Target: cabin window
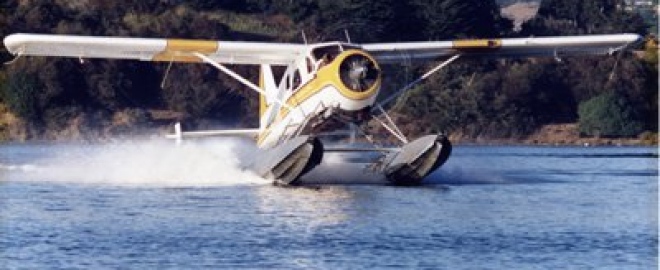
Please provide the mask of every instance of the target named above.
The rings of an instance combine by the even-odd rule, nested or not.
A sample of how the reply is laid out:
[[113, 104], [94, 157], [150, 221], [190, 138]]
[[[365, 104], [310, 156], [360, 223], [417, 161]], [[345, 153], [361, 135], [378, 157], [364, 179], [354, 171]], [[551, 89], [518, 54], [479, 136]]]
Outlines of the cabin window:
[[291, 76], [290, 76], [287, 74], [285, 74], [283, 78], [284, 85], [285, 89], [291, 89]]
[[314, 63], [310, 57], [307, 57], [306, 59], [306, 63], [307, 73], [309, 74], [313, 72], [314, 68]]
[[296, 70], [294, 73], [292, 78], [293, 82], [293, 89], [298, 89], [296, 88], [300, 87], [302, 80], [301, 75], [299, 70]]

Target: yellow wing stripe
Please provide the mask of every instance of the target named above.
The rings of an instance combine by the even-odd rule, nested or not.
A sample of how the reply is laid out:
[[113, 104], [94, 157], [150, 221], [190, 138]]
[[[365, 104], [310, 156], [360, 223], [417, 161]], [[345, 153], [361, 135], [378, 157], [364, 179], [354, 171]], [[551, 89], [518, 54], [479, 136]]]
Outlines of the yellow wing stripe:
[[491, 49], [500, 48], [502, 45], [502, 41], [497, 39], [477, 39], [473, 40], [461, 40], [453, 41], [453, 48], [456, 49]]
[[218, 48], [218, 41], [189, 40], [175, 39], [168, 39], [165, 50], [155, 55], [152, 60], [155, 61], [163, 61], [167, 62], [171, 61], [182, 62], [201, 62], [201, 59], [191, 54], [192, 52], [196, 52], [204, 54], [209, 54], [217, 52]]

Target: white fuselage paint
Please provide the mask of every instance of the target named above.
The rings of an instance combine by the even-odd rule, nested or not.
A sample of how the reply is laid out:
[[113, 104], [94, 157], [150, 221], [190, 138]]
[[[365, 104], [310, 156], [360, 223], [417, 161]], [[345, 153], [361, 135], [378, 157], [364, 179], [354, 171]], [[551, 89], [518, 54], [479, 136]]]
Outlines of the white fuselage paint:
[[[261, 132], [266, 132], [265, 136], [258, 144], [260, 148], [268, 148], [278, 144], [282, 140], [290, 136], [294, 135], [307, 119], [317, 114], [322, 113], [322, 109], [332, 107], [347, 111], [358, 111], [373, 105], [375, 101], [379, 91], [376, 91], [371, 97], [361, 100], [350, 99], [341, 94], [335, 85], [326, 85], [314, 95], [303, 102], [281, 119], [274, 121], [268, 129]], [[278, 105], [278, 111], [285, 109]], [[291, 93], [287, 96], [289, 97], [294, 93]]]

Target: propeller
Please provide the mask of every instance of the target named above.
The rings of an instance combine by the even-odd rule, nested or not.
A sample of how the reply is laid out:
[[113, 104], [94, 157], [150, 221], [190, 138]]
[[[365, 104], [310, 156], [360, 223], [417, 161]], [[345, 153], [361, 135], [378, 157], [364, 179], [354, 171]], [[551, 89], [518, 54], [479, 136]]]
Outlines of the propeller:
[[344, 59], [340, 66], [340, 77], [345, 86], [354, 91], [359, 92], [363, 92], [371, 89], [378, 79], [380, 72], [373, 61], [364, 55], [356, 54]]

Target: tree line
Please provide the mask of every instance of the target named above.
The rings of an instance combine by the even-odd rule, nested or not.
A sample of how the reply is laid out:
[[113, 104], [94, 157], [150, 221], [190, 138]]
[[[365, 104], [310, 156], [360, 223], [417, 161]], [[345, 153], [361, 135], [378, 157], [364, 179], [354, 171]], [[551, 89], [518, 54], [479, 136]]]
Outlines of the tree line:
[[[396, 109], [404, 119], [423, 119], [423, 124], [412, 124], [408, 128], [423, 133], [435, 131], [457, 132], [471, 138], [477, 137], [512, 138], [528, 136], [543, 124], [579, 122], [580, 134], [588, 136], [617, 137], [633, 137], [645, 131], [657, 131], [658, 95], [657, 43], [651, 40], [643, 58], [628, 52], [608, 57], [573, 57], [557, 60], [549, 59], [473, 60], [450, 66], [446, 72], [433, 78], [413, 91], [406, 99], [400, 99]], [[524, 25], [520, 33], [508, 33], [514, 36], [537, 36], [624, 33], [635, 33], [646, 35], [649, 27], [639, 15], [622, 10], [623, 1], [610, 0], [594, 1], [543, 0], [537, 17]]]
[[[287, 42], [302, 42], [301, 31], [312, 42], [346, 39], [346, 31], [354, 43], [441, 40], [460, 38], [506, 37], [634, 32], [645, 35], [648, 27], [638, 14], [623, 11], [618, 0], [583, 1], [543, 0], [538, 17], [524, 25], [522, 31], [513, 33], [511, 21], [501, 16], [498, 3], [493, 0], [406, 0], [342, 0], [334, 1], [312, 0], [288, 1], [260, 0], [148, 0], [129, 3], [95, 0], [78, 1], [8, 0], [0, 4], [0, 37], [19, 32], [86, 35], [160, 37]], [[585, 135], [612, 136], [634, 136], [646, 130], [657, 130], [657, 48], [642, 58], [627, 53], [611, 57], [576, 57], [557, 62], [552, 59], [461, 60], [406, 94], [390, 109], [409, 133], [452, 132], [471, 137], [521, 137], [548, 123], [580, 122]], [[204, 125], [206, 119], [218, 119], [226, 124], [257, 125], [258, 97], [239, 83], [205, 65], [175, 64], [164, 81], [167, 65], [133, 61], [88, 60], [84, 65], [73, 59], [31, 57], [2, 68], [0, 72], [0, 102], [29, 124], [33, 138], [48, 130], [60, 128], [79, 118], [90, 129], [109, 127], [116, 121], [115, 112], [125, 111], [146, 123], [153, 119], [144, 109], [156, 109], [173, 112], [193, 125]], [[389, 92], [402, 86], [429, 68], [429, 64], [402, 63], [385, 69]], [[238, 72], [255, 81], [259, 75], [254, 67], [235, 67]], [[632, 125], [602, 124], [616, 119]], [[0, 60], [9, 61], [11, 56], [3, 52]], [[610, 117], [618, 109], [620, 117]]]

